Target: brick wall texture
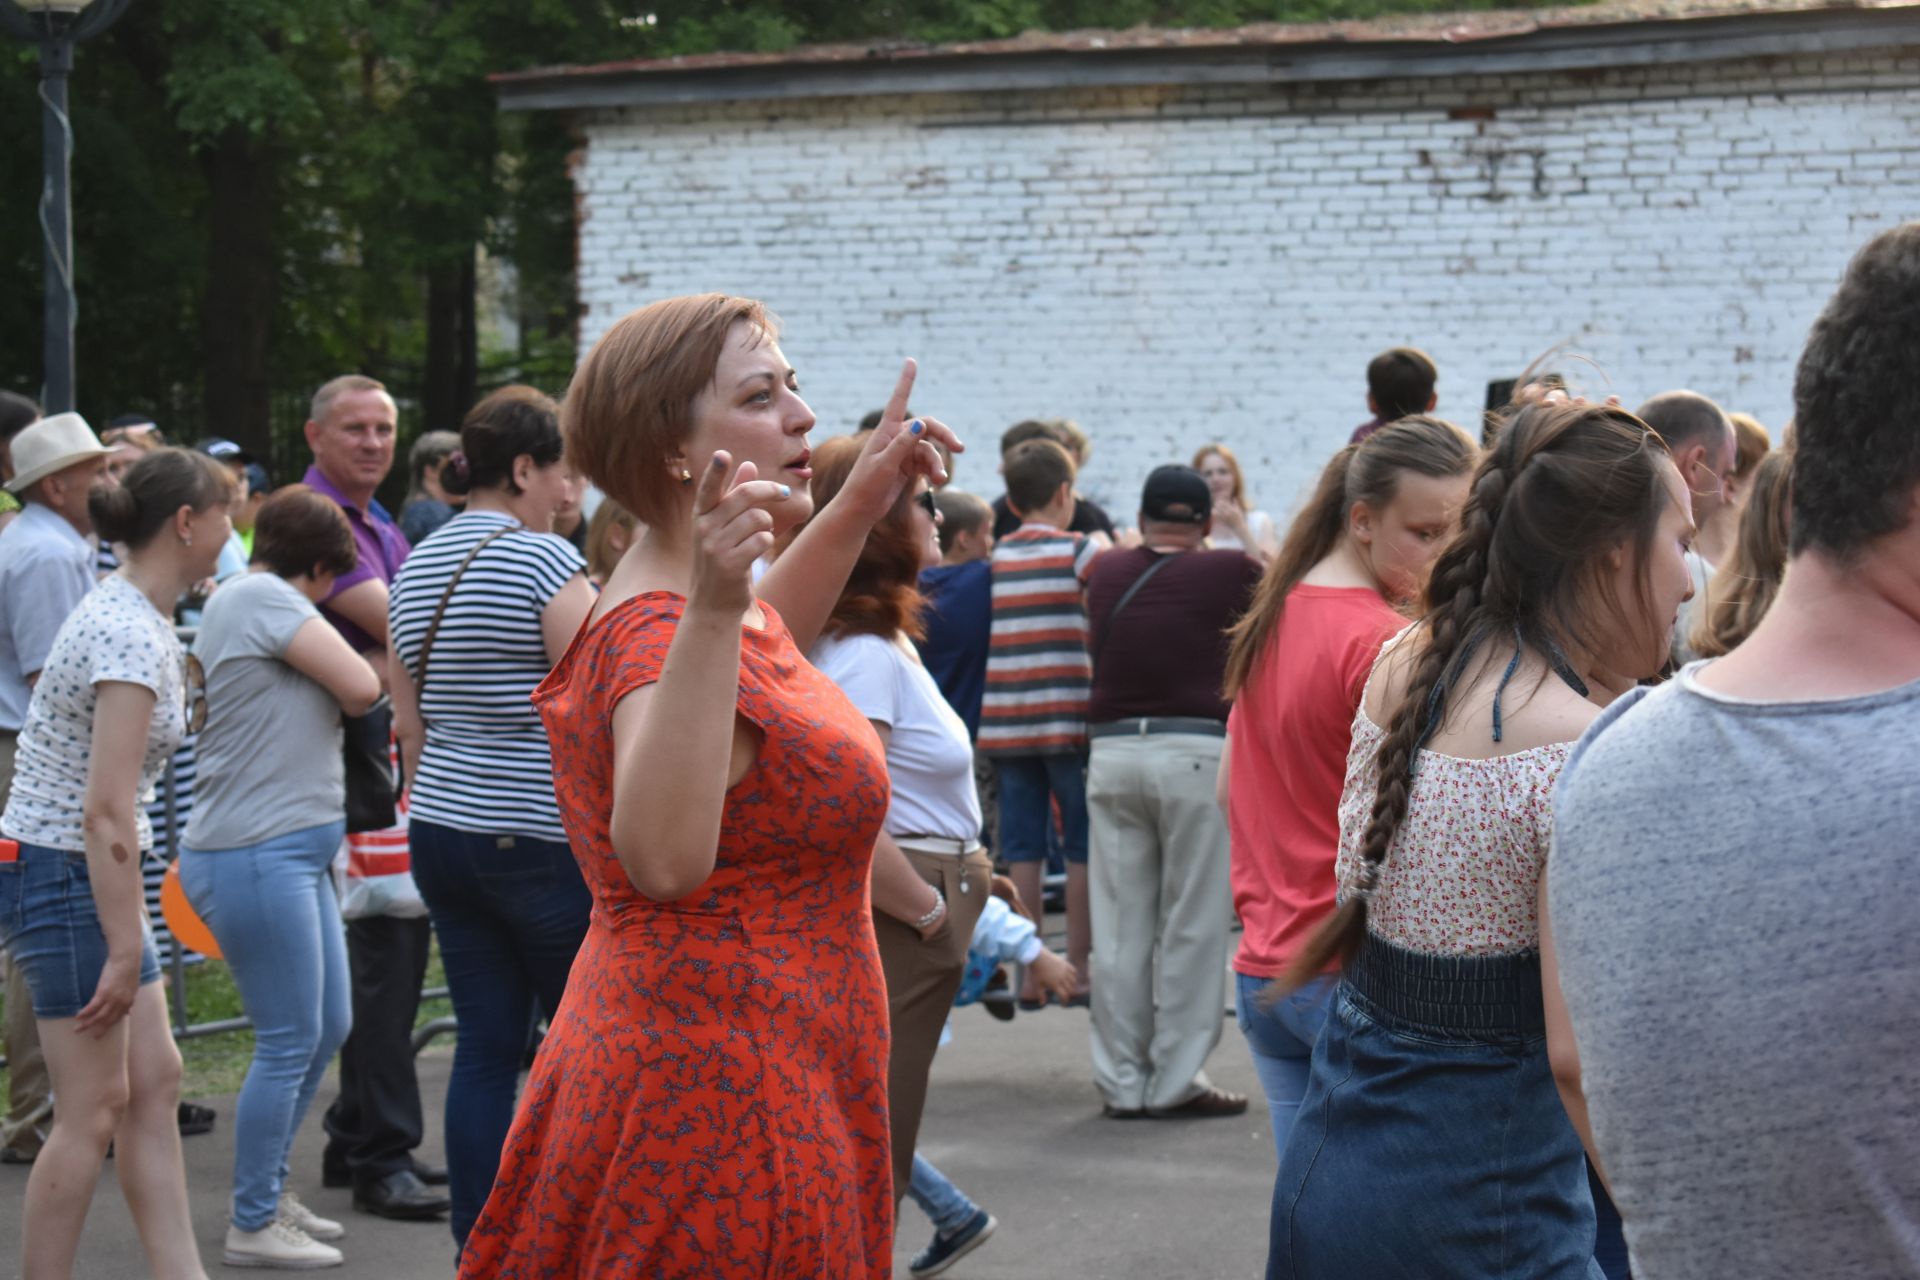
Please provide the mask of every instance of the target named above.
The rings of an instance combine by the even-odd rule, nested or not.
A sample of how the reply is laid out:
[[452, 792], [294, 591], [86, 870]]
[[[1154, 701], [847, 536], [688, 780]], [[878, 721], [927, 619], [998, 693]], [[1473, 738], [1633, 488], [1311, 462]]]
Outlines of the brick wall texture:
[[1096, 441], [1081, 487], [1130, 520], [1144, 473], [1218, 438], [1240, 453], [1257, 504], [1283, 519], [1365, 410], [1364, 365], [1377, 350], [1404, 342], [1427, 349], [1441, 366], [1440, 413], [1475, 430], [1489, 378], [1509, 377], [1541, 356], [1594, 395], [1619, 394], [1630, 407], [1656, 391], [1687, 385], [1778, 428], [1790, 414], [1792, 372], [1807, 328], [1854, 250], [1876, 231], [1920, 214], [1920, 50], [1895, 50], [1662, 67], [1276, 87], [1155, 88], [859, 98], [607, 111], [585, 117], [588, 145], [580, 162], [582, 350], [624, 312], [659, 297], [718, 288], [769, 301], [824, 439], [882, 403], [903, 354], [922, 361], [915, 408], [942, 417], [976, 445], [956, 470], [961, 487], [994, 494], [997, 433], [1023, 416], [1070, 416]]

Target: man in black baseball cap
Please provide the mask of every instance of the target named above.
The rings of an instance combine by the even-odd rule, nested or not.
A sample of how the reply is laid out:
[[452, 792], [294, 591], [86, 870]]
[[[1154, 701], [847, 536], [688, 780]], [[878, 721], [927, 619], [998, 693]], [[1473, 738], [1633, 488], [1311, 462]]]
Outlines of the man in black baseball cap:
[[1156, 468], [1149, 476], [1143, 488], [1140, 511], [1143, 533], [1148, 523], [1165, 523], [1183, 526], [1204, 526], [1210, 524], [1212, 500], [1210, 487], [1198, 471], [1185, 465], [1167, 464]]
[[1222, 1031], [1221, 974], [1227, 965], [1230, 900], [1227, 825], [1214, 797], [1229, 708], [1220, 695], [1227, 652], [1225, 630], [1245, 608], [1262, 573], [1259, 563], [1238, 550], [1207, 550], [1213, 500], [1206, 480], [1191, 467], [1166, 464], [1148, 476], [1140, 500], [1141, 547], [1111, 550], [1096, 560], [1086, 589], [1093, 674], [1089, 710], [1090, 911], [1093, 939], [1093, 1073], [1109, 1116], [1233, 1116], [1245, 1111], [1247, 1099], [1213, 1086], [1203, 1068]]

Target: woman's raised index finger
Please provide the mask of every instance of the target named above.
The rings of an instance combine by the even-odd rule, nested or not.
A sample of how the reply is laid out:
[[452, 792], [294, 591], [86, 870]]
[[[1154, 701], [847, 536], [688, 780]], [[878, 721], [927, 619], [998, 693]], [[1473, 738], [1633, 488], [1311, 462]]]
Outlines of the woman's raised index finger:
[[917, 362], [909, 356], [905, 361], [893, 392], [886, 405], [883, 417], [883, 421], [899, 421], [906, 418], [911, 391], [917, 374]]
[[696, 514], [702, 514], [715, 506], [725, 492], [725, 482], [731, 469], [732, 459], [726, 451], [722, 450], [714, 453], [700, 475], [695, 494], [694, 509]]

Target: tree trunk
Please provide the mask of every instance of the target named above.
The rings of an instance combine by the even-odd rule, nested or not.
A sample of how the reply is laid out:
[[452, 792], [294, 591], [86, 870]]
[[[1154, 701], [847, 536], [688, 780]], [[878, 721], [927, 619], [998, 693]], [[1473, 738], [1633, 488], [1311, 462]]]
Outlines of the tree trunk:
[[277, 295], [275, 220], [277, 213], [277, 157], [271, 132], [256, 137], [237, 127], [228, 129], [203, 154], [209, 194], [207, 290], [202, 312], [205, 425], [207, 433], [232, 439], [264, 460], [272, 456], [270, 354]]
[[462, 416], [477, 397], [476, 258], [471, 246], [463, 254], [433, 265], [428, 276], [427, 354], [423, 388], [424, 430], [457, 429]]

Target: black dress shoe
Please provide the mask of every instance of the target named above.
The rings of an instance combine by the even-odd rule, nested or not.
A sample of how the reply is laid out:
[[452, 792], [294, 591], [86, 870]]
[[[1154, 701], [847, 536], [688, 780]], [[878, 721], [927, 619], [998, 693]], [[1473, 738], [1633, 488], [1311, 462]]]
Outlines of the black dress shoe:
[[356, 1210], [396, 1220], [417, 1221], [436, 1219], [449, 1210], [450, 1204], [448, 1197], [427, 1187], [410, 1169], [402, 1169], [373, 1182], [356, 1185], [353, 1196], [353, 1205]]
[[446, 1166], [424, 1163], [416, 1158], [411, 1163], [412, 1172], [421, 1182], [434, 1186], [446, 1186], [450, 1180]]
[[211, 1108], [188, 1102], [182, 1101], [177, 1106], [177, 1124], [181, 1136], [195, 1136], [211, 1132], [214, 1127], [217, 1113]]

